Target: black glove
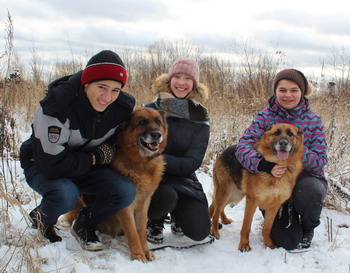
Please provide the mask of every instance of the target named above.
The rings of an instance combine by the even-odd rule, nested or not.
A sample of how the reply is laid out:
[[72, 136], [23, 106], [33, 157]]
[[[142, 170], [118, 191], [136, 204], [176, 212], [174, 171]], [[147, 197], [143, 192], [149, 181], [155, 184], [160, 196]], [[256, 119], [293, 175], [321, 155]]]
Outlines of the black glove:
[[110, 164], [114, 158], [116, 148], [114, 145], [110, 145], [105, 143], [103, 143], [97, 147], [96, 148], [92, 153], [95, 157], [95, 164]]
[[266, 161], [268, 160], [262, 159], [259, 164], [257, 168], [259, 172], [260, 171], [263, 171], [269, 173], [270, 175], [273, 168], [276, 164], [277, 163]]

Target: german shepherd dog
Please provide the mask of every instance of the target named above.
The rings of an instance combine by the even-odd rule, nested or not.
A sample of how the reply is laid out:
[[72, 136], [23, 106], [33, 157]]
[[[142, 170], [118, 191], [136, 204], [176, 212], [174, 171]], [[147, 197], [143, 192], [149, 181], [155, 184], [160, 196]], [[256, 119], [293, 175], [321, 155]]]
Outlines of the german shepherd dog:
[[[165, 114], [165, 112], [143, 107], [136, 109], [132, 112], [128, 121], [121, 124], [118, 128], [116, 135], [117, 148], [115, 157], [111, 165], [111, 167], [132, 181], [136, 187], [137, 193], [135, 200], [126, 208], [122, 209], [109, 219], [98, 225], [99, 231], [115, 237], [123, 232], [127, 238], [132, 260], [139, 260], [145, 262], [155, 260], [155, 255], [149, 250], [146, 239], [147, 227], [147, 215], [152, 195], [158, 186], [162, 178], [165, 168], [165, 162], [161, 153], [165, 150], [168, 130]], [[76, 217], [82, 205], [86, 204], [89, 199], [83, 195], [74, 210], [65, 215], [67, 222], [71, 223]]]
[[253, 216], [258, 206], [265, 211], [263, 228], [262, 232], [264, 244], [270, 248], [276, 248], [270, 237], [271, 229], [275, 218], [281, 205], [291, 196], [296, 180], [302, 169], [302, 160], [304, 148], [303, 143], [303, 131], [289, 124], [282, 123], [270, 126], [259, 141], [254, 146], [257, 151], [268, 161], [287, 166], [285, 174], [281, 177], [277, 178], [267, 172], [251, 173], [244, 169], [235, 157], [235, 146], [231, 146], [224, 150], [214, 163], [213, 172], [213, 179], [214, 189], [212, 201], [209, 210], [210, 217], [212, 218], [211, 232], [217, 239], [221, 236], [218, 231], [218, 222], [220, 217], [223, 224], [228, 224], [232, 222], [225, 214], [224, 209], [227, 204], [232, 203], [238, 203], [245, 195], [246, 201], [244, 217], [238, 249], [243, 252], [250, 251], [249, 237]]

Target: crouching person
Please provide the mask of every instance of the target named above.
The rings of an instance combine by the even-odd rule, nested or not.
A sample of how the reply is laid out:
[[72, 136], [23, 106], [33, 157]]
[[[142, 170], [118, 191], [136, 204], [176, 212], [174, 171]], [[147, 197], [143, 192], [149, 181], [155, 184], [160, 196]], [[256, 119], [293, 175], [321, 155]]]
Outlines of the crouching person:
[[208, 202], [202, 186], [195, 173], [201, 165], [207, 148], [210, 134], [209, 116], [207, 110], [202, 104], [206, 102], [209, 94], [208, 88], [203, 84], [199, 82], [199, 67], [197, 62], [191, 58], [182, 57], [175, 60], [171, 66], [168, 74], [161, 75], [152, 83], [152, 92], [158, 96], [153, 102], [145, 106], [166, 111], [169, 131], [167, 141], [167, 146], [163, 154], [166, 162], [166, 170], [162, 181], [152, 197], [148, 214], [149, 218], [147, 238], [150, 243], [162, 244], [164, 240], [163, 231], [165, 218], [170, 214], [171, 220], [171, 229], [172, 233], [179, 236], [184, 235], [195, 241], [200, 241], [206, 238], [210, 232], [210, 219], [208, 211]]
[[58, 242], [62, 240], [55, 226], [59, 216], [64, 214], [73, 209], [77, 202], [79, 194], [96, 195], [97, 199], [90, 205], [81, 209], [76, 220], [72, 224], [71, 232], [84, 249], [94, 251], [102, 249], [102, 245], [95, 231], [98, 224], [108, 219], [118, 211], [128, 206], [135, 198], [136, 190], [133, 184], [123, 176], [107, 166], [114, 157], [115, 148], [109, 141], [119, 124], [124, 121], [134, 108], [135, 100], [132, 96], [122, 91], [127, 81], [127, 72], [120, 57], [114, 51], [104, 50], [92, 57], [84, 70], [56, 80], [49, 85], [46, 97], [41, 101], [32, 124], [32, 136], [21, 145], [20, 156], [21, 164], [28, 185], [42, 196], [41, 204], [29, 213], [34, 228], [38, 228], [41, 234], [51, 242]]

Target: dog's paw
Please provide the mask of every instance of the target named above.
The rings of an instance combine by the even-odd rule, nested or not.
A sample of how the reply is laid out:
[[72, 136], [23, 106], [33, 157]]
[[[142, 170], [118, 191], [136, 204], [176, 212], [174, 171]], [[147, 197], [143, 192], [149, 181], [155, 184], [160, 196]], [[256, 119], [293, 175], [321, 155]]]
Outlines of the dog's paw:
[[154, 261], [156, 260], [156, 256], [155, 255], [152, 251], [149, 250], [145, 252], [146, 257], [148, 261]]
[[216, 239], [219, 239], [220, 237], [220, 235], [217, 229], [213, 229], [213, 227], [210, 232], [212, 236], [213, 235]]
[[238, 249], [242, 252], [247, 252], [251, 251], [251, 248], [249, 243], [240, 243]]
[[265, 246], [271, 249], [274, 249], [279, 247], [277, 246], [271, 242], [265, 242]]
[[131, 259], [134, 260], [140, 261], [144, 263], [147, 263], [148, 261], [148, 260], [144, 254], [131, 254]]
[[232, 223], [234, 221], [232, 219], [228, 218], [222, 218], [221, 220], [222, 224], [227, 225]]

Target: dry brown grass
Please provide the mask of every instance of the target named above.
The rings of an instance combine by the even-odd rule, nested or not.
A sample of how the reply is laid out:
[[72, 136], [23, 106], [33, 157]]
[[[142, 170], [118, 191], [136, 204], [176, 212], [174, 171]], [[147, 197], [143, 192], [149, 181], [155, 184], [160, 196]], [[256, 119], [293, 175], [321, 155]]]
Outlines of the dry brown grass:
[[[237, 142], [245, 129], [259, 110], [265, 107], [266, 102], [271, 94], [271, 88], [274, 74], [280, 69], [280, 54], [270, 55], [264, 52], [254, 50], [245, 44], [239, 48], [241, 63], [234, 65], [228, 60], [222, 60], [212, 55], [204, 54], [198, 48], [183, 43], [173, 44], [162, 41], [150, 46], [147, 52], [125, 52], [122, 56], [130, 75], [129, 82], [124, 90], [135, 96], [138, 106], [151, 102], [154, 98], [150, 91], [150, 86], [153, 80], [162, 73], [166, 73], [172, 61], [177, 57], [184, 55], [196, 58], [200, 65], [201, 73], [201, 81], [210, 88], [210, 98], [206, 105], [209, 111], [211, 119], [211, 137], [203, 167], [209, 166], [216, 157], [224, 148]], [[334, 181], [336, 191], [342, 191], [342, 187], [349, 188], [349, 172], [346, 168], [350, 153], [349, 146], [350, 122], [348, 116], [350, 112], [349, 85], [349, 78], [335, 78], [335, 86], [328, 87], [323, 81], [319, 83], [318, 91], [311, 99], [313, 109], [321, 115], [325, 127], [329, 149], [329, 163], [326, 168], [331, 186]], [[29, 126], [39, 102], [44, 96], [47, 84], [56, 77], [75, 72], [83, 67], [82, 63], [76, 60], [67, 63], [61, 62], [54, 65], [51, 72], [52, 78], [45, 81], [39, 77], [37, 72], [35, 78], [22, 78], [19, 83], [10, 82], [4, 85], [0, 93], [3, 112], [1, 123], [5, 133], [1, 139], [2, 147], [8, 147], [2, 152], [10, 151], [13, 155], [17, 154], [20, 131]], [[13, 117], [19, 117], [25, 120], [25, 124], [17, 125]]]
[[[210, 88], [210, 98], [206, 105], [209, 111], [211, 119], [211, 136], [205, 159], [202, 165], [202, 169], [210, 173], [210, 166], [220, 152], [228, 146], [236, 143], [257, 112], [265, 107], [266, 102], [271, 93], [272, 80], [274, 75], [281, 67], [281, 54], [271, 55], [260, 51], [256, 51], [245, 44], [235, 48], [240, 55], [240, 63], [234, 64], [228, 60], [224, 61], [212, 55], [205, 54], [197, 47], [184, 43], [173, 44], [162, 41], [151, 45], [147, 51], [139, 53], [125, 52], [122, 57], [130, 74], [130, 80], [125, 90], [135, 96], [138, 106], [152, 101], [154, 97], [150, 91], [150, 86], [153, 80], [162, 73], [167, 73], [169, 65], [178, 56], [192, 56], [199, 62], [201, 70], [201, 81]], [[82, 62], [77, 61], [58, 63], [53, 66], [51, 73], [51, 79], [44, 79], [40, 67], [33, 57], [32, 74], [21, 70], [21, 75], [32, 75], [32, 77], [22, 77], [19, 83], [11, 82], [6, 83], [0, 80], [0, 156], [2, 160], [0, 168], [0, 196], [2, 203], [0, 210], [2, 230], [11, 228], [11, 223], [8, 219], [8, 205], [19, 207], [26, 219], [26, 213], [21, 206], [26, 203], [22, 193], [15, 190], [18, 176], [10, 174], [17, 173], [9, 162], [13, 159], [18, 159], [18, 150], [23, 132], [28, 132], [32, 118], [40, 100], [44, 97], [47, 85], [49, 81], [66, 74], [73, 73], [83, 67]], [[325, 127], [329, 149], [329, 162], [326, 167], [329, 183], [329, 190], [326, 202], [327, 207], [350, 212], [349, 204], [350, 198], [347, 193], [350, 188], [350, 169], [348, 164], [350, 157], [350, 99], [349, 78], [335, 76], [335, 86], [328, 89], [326, 84], [321, 82], [318, 92], [311, 99], [313, 109], [321, 115]], [[36, 244], [40, 244], [40, 238], [25, 237], [21, 234], [16, 234], [16, 240], [5, 239], [9, 255], [0, 262], [0, 272], [10, 271], [7, 263], [12, 259], [18, 259], [16, 272], [41, 272], [42, 265], [46, 262], [31, 248]], [[11, 61], [11, 56], [0, 56], [0, 62], [7, 58]], [[4, 69], [0, 69], [0, 79], [4, 79], [7, 75], [1, 73]], [[12, 48], [11, 34], [9, 36], [9, 48]], [[11, 67], [6, 60], [7, 70]], [[343, 67], [345, 73], [350, 67]], [[21, 245], [21, 252], [16, 251]]]

